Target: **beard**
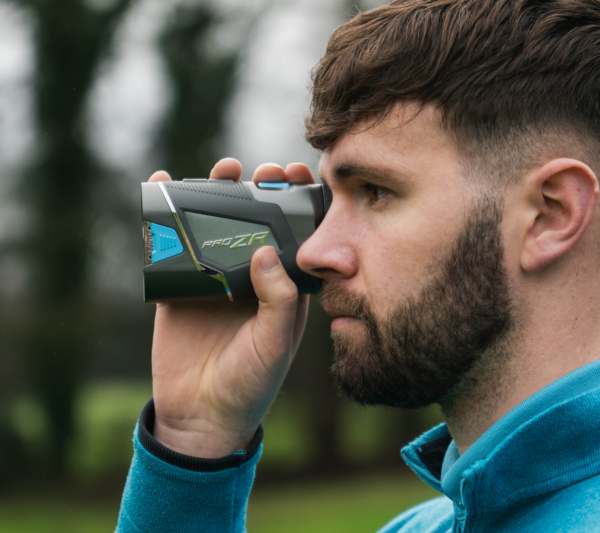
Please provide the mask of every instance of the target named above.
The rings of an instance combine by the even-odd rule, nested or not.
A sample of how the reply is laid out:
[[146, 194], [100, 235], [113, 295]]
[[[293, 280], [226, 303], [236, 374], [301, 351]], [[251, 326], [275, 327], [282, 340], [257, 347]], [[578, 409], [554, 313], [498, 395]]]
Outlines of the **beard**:
[[466, 389], [475, 389], [484, 379], [488, 382], [493, 374], [490, 369], [506, 363], [509, 356], [506, 349], [515, 323], [508, 276], [503, 261], [504, 255], [500, 225], [502, 214], [501, 201], [484, 196], [475, 205], [449, 255], [418, 294], [402, 302], [384, 319], [377, 319], [366, 297], [350, 292], [335, 282], [325, 282], [321, 301], [360, 319], [363, 325], [353, 334], [332, 333], [334, 352], [333, 377], [341, 394], [361, 405], [380, 405], [398, 408], [420, 408], [435, 403], [451, 406], [458, 395], [463, 396]]

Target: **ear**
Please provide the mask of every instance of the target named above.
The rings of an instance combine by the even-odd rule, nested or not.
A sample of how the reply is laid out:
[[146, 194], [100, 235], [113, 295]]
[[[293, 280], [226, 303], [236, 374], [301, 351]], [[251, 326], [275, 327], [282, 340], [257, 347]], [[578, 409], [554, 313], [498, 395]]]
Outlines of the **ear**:
[[595, 173], [585, 164], [573, 159], [555, 159], [533, 172], [527, 180], [528, 227], [521, 255], [521, 266], [524, 271], [534, 272], [545, 267], [564, 255], [572, 249], [582, 236], [592, 220], [598, 200], [599, 186]]

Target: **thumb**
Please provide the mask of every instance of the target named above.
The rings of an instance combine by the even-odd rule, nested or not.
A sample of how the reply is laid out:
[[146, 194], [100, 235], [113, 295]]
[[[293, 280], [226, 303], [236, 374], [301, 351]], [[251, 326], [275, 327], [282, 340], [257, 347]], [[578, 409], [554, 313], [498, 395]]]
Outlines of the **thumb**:
[[254, 325], [253, 332], [255, 346], [265, 365], [271, 368], [278, 363], [285, 354], [290, 355], [292, 346], [295, 320], [298, 300], [298, 290], [285, 271], [274, 248], [269, 246], [257, 250], [252, 259], [251, 268], [251, 279], [257, 296], [259, 300], [259, 308]]

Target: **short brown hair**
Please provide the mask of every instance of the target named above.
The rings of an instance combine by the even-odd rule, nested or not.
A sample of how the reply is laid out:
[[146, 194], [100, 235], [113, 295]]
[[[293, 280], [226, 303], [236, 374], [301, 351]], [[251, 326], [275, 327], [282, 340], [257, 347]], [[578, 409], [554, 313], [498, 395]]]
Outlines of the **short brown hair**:
[[515, 133], [574, 132], [586, 145], [591, 137], [595, 147], [600, 139], [600, 0], [396, 0], [387, 5], [362, 13], [338, 28], [331, 37], [324, 56], [313, 72], [313, 97], [310, 114], [306, 117], [306, 140], [318, 150], [328, 150], [358, 122], [375, 117], [383, 117], [398, 102], [432, 105], [439, 111], [442, 126], [454, 136], [460, 149], [469, 154], [501, 145], [514, 147]]

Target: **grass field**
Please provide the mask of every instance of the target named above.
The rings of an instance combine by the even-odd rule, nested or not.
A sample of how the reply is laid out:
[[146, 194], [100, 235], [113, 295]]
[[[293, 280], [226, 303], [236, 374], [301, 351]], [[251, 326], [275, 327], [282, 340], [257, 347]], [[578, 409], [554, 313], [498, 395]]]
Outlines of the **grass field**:
[[423, 501], [440, 495], [415, 477], [407, 475], [404, 479], [377, 476], [333, 483], [300, 486], [284, 490], [271, 489], [253, 494], [250, 500], [248, 516], [248, 533], [373, 533], [402, 511]]
[[[250, 502], [248, 516], [248, 533], [372, 533], [400, 512], [422, 501], [437, 496], [434, 491], [412, 476], [398, 479], [387, 475], [342, 481], [258, 490], [253, 493]], [[118, 510], [118, 503], [92, 503], [80, 504], [49, 497], [42, 500], [0, 500], [0, 533], [105, 533], [114, 531]]]

